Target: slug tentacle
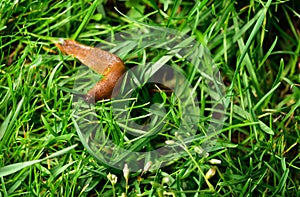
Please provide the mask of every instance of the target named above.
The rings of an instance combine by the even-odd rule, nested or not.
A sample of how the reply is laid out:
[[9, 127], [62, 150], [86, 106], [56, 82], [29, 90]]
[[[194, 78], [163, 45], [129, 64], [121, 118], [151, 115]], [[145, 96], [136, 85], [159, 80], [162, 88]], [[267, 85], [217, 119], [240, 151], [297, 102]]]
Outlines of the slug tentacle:
[[55, 42], [55, 44], [62, 52], [73, 56], [85, 65], [104, 76], [91, 90], [89, 90], [84, 100], [91, 102], [94, 98], [96, 102], [97, 101], [103, 99], [107, 99], [111, 98], [112, 92], [118, 80], [125, 72], [125, 68], [124, 64], [120, 58], [113, 54], [106, 51], [100, 49], [87, 46], [79, 43], [73, 40], [65, 40], [61, 39], [59, 42]]

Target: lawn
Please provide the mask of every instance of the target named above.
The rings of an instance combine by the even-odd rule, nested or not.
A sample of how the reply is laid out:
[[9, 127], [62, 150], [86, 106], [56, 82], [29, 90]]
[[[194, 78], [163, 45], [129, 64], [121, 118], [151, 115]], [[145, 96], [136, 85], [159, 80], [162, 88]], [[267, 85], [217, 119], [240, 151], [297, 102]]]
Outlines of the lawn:
[[[103, 0], [57, 1], [53, 0], [19, 1], [4, 0], [0, 2], [0, 190], [0, 196], [155, 196], [300, 196], [300, 5], [296, 0], [240, 1], [176, 1], [147, 0], [135, 1]], [[113, 97], [93, 102], [83, 100], [84, 94], [100, 80], [105, 81], [111, 69], [100, 74], [87, 67], [94, 62], [105, 62], [101, 54], [91, 56], [84, 54], [84, 58], [88, 63], [83, 65], [79, 56], [84, 51], [75, 47], [76, 55], [67, 55], [54, 44], [69, 39], [75, 40], [81, 44], [111, 52], [124, 62], [127, 71], [113, 90]]]

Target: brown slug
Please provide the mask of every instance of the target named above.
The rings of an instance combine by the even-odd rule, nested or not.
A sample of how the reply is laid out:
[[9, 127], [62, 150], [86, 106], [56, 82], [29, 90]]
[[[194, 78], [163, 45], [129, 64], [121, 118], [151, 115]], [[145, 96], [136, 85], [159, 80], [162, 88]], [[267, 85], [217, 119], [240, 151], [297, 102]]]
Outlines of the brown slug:
[[87, 46], [79, 43], [73, 40], [65, 40], [61, 39], [57, 42], [54, 42], [55, 44], [63, 53], [74, 56], [76, 58], [82, 63], [95, 71], [104, 77], [85, 95], [84, 100], [90, 102], [94, 100], [96, 101], [104, 99], [108, 99], [111, 98], [113, 90], [118, 80], [125, 72], [125, 67], [123, 61], [117, 56], [109, 52], [100, 49]]

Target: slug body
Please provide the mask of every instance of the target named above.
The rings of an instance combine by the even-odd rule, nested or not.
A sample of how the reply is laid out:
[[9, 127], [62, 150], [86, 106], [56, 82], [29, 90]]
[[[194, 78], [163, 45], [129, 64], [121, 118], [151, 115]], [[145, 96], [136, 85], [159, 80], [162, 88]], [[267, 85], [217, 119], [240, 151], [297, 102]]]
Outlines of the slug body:
[[120, 58], [113, 54], [106, 51], [100, 49], [87, 46], [79, 43], [73, 40], [60, 40], [60, 42], [56, 42], [55, 44], [62, 52], [73, 56], [85, 65], [92, 69], [104, 77], [90, 90], [89, 90], [84, 99], [89, 102], [93, 100], [97, 101], [103, 99], [107, 99], [111, 98], [113, 90], [118, 80], [125, 72], [125, 68], [124, 64]]

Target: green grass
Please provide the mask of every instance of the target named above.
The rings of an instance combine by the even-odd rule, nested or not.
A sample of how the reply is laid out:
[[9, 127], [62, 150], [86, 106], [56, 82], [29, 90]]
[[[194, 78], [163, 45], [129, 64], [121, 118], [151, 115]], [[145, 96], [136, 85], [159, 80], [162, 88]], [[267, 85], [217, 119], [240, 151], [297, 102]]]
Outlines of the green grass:
[[[38, 0], [33, 2], [25, 1], [1, 1], [0, 6], [0, 155], [0, 196], [122, 196], [217, 196], [299, 196], [300, 184], [300, 124], [300, 55], [300, 9], [298, 1], [256, 1], [233, 3], [226, 1], [104, 1], [50, 1]], [[138, 98], [137, 102], [132, 102], [125, 112], [133, 117], [124, 118], [121, 126], [113, 113], [115, 103], [122, 102], [122, 98], [112, 101], [99, 101], [95, 107], [84, 106], [83, 117], [91, 117], [95, 109], [103, 133], [92, 134], [100, 138], [103, 151], [111, 151], [104, 140], [109, 140], [130, 151], [148, 151], [186, 140], [190, 144], [180, 146], [184, 153], [178, 157], [174, 154], [167, 166], [150, 166], [148, 171], [146, 164], [156, 164], [152, 157], [137, 158], [135, 162], [144, 164], [142, 168], [136, 171], [129, 164], [129, 176], [123, 174], [123, 164], [116, 170], [91, 153], [87, 146], [98, 149], [99, 144], [89, 144], [81, 138], [88, 137], [77, 132], [85, 126], [79, 122], [73, 102], [74, 93], [86, 88], [86, 84], [77, 81], [81, 63], [76, 59], [61, 54], [51, 41], [57, 38], [72, 38], [91, 47], [101, 44], [115, 52], [124, 60], [127, 69], [149, 62], [164, 62], [186, 77], [198, 99], [200, 117], [193, 138], [187, 135], [193, 132], [193, 125], [188, 125], [188, 118], [181, 120], [185, 106], [173, 95], [166, 91], [150, 92], [157, 86], [143, 87], [134, 92], [133, 98]], [[215, 103], [213, 99], [218, 90], [209, 93], [204, 73], [199, 73], [195, 67], [196, 59], [191, 63], [176, 50], [188, 49], [188, 38], [192, 38], [210, 50], [211, 56], [220, 73], [226, 89], [221, 99], [225, 102], [225, 118], [223, 126], [211, 134], [207, 128]], [[118, 42], [118, 33], [137, 28], [143, 30], [168, 28], [186, 35], [172, 48], [162, 34], [148, 36], [131, 32], [127, 36], [135, 38]], [[127, 123], [132, 120], [139, 124], [147, 123], [150, 113], [158, 117], [151, 127], [162, 123], [162, 132], [147, 138], [142, 138], [133, 134], [143, 135], [140, 130], [131, 131]], [[159, 108], [149, 108], [156, 101], [166, 110], [163, 114]], [[177, 131], [182, 123], [185, 127], [187, 136]], [[116, 156], [120, 159], [129, 156], [125, 154]]]

